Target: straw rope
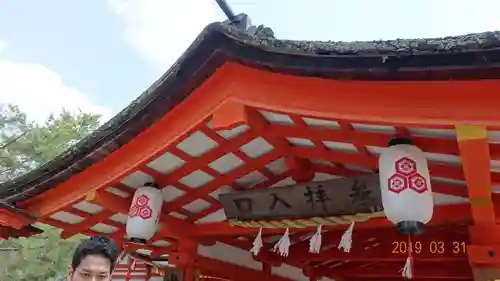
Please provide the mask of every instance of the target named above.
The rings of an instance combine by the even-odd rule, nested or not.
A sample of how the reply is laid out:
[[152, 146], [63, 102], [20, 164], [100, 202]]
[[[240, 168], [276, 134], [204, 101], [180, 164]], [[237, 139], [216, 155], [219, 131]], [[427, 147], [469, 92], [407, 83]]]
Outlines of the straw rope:
[[351, 215], [336, 216], [324, 217], [315, 217], [307, 219], [291, 219], [277, 220], [267, 221], [261, 220], [245, 221], [234, 219], [228, 221], [235, 226], [251, 228], [299, 228], [316, 227], [320, 225], [326, 226], [341, 225], [345, 225], [350, 224], [355, 221], [356, 223], [368, 221], [368, 219], [385, 217], [384, 212], [375, 212], [373, 213], [362, 213]]

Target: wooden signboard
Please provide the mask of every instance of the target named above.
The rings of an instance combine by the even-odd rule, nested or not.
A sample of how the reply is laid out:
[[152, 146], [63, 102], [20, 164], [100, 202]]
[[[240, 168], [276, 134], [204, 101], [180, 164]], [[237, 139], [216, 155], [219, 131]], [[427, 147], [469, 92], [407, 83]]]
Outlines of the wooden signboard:
[[355, 177], [281, 187], [236, 192], [220, 195], [219, 200], [223, 206], [227, 219], [250, 220], [265, 220], [288, 219], [344, 215], [382, 211], [379, 176], [370, 174]]

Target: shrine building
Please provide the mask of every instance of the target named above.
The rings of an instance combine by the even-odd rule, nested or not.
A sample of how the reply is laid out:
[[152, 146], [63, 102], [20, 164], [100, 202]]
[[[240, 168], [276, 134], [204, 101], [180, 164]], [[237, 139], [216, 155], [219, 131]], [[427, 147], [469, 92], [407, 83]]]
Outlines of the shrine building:
[[[38, 222], [61, 228], [63, 239], [78, 234], [111, 236], [122, 248], [125, 256], [114, 273], [114, 280], [332, 281], [387, 281], [408, 278], [420, 281], [482, 281], [500, 279], [500, 228], [497, 224], [496, 212], [500, 207], [500, 87], [500, 32], [492, 32], [447, 38], [362, 42], [326, 42], [277, 40], [270, 29], [262, 26], [246, 29], [225, 23], [214, 23], [207, 26], [174, 65], [139, 97], [96, 131], [47, 164], [25, 175], [0, 185], [0, 236], [4, 238], [34, 235], [40, 231], [34, 225]], [[394, 145], [411, 149], [386, 168], [382, 155]], [[146, 221], [153, 226], [150, 239], [139, 226]], [[138, 195], [139, 190], [158, 190], [160, 196]], [[389, 211], [386, 191], [393, 197], [411, 201], [394, 201]], [[399, 213], [420, 218], [393, 221]], [[423, 197], [429, 193], [427, 203], [408, 203]], [[396, 170], [389, 179], [384, 178], [387, 168]]]

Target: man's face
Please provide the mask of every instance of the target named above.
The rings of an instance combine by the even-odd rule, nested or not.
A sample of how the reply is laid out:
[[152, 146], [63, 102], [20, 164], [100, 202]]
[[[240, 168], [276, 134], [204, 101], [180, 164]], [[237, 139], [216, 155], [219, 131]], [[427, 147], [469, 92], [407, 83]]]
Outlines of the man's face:
[[110, 261], [106, 258], [98, 255], [87, 255], [82, 261], [78, 267], [74, 270], [70, 267], [67, 277], [68, 281], [111, 281], [111, 273], [110, 271], [111, 265]]

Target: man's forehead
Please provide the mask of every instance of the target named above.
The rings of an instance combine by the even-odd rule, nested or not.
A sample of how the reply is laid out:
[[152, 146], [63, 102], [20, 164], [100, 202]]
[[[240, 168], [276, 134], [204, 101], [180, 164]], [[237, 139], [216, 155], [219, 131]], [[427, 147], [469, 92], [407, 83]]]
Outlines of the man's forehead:
[[82, 270], [86, 270], [104, 272], [109, 272], [111, 268], [111, 264], [109, 260], [106, 258], [102, 256], [98, 255], [88, 255], [83, 259], [78, 267]]

